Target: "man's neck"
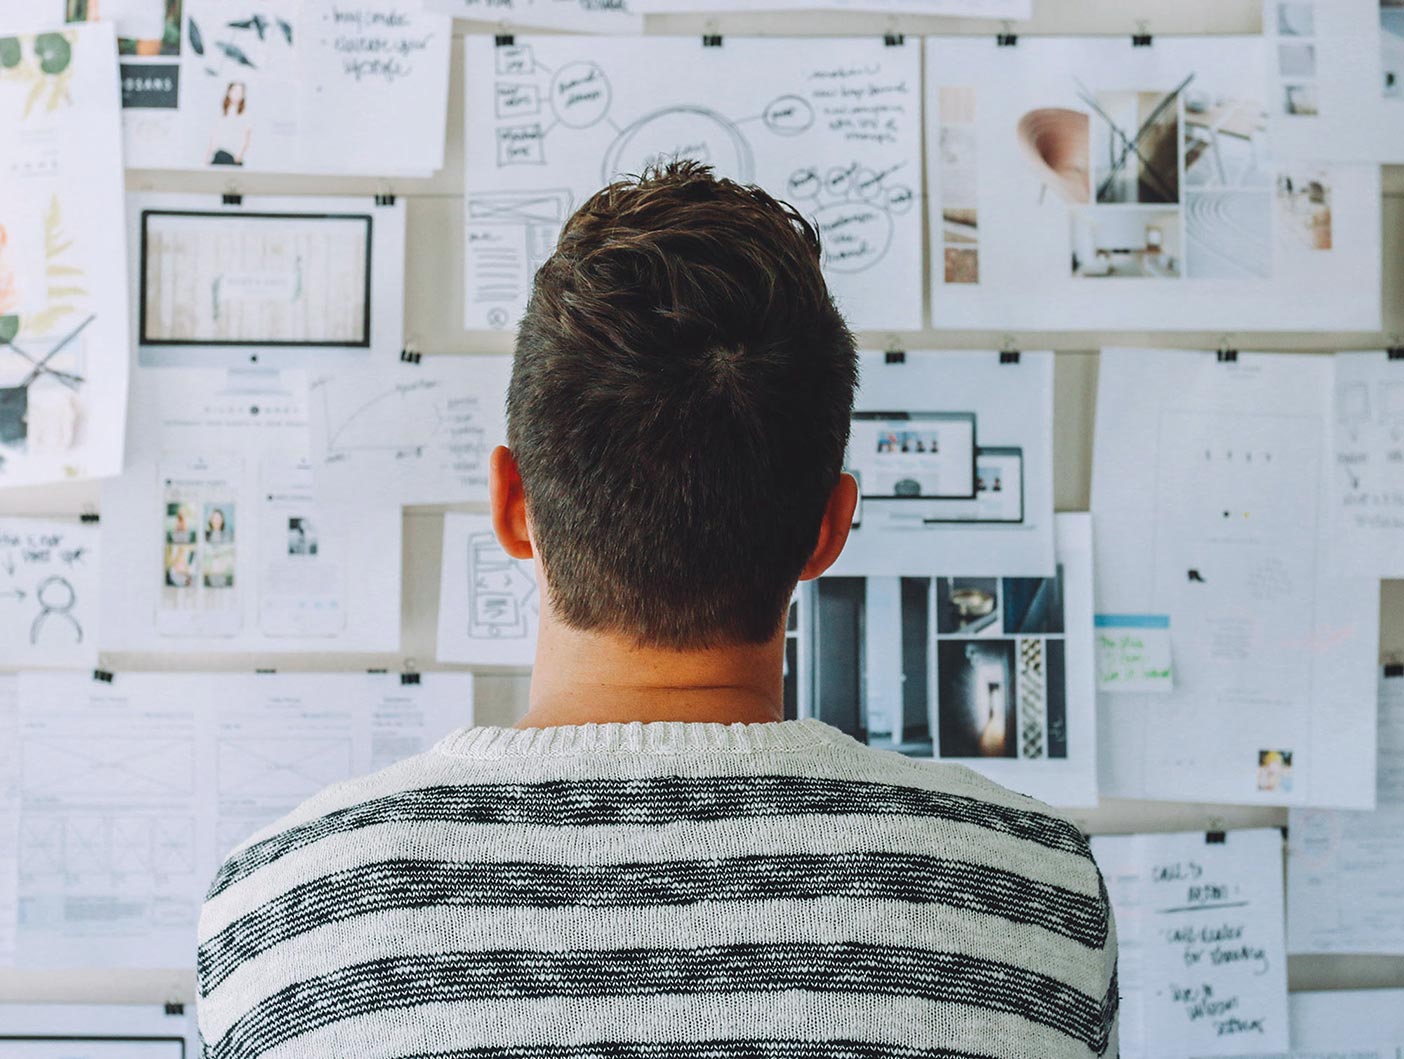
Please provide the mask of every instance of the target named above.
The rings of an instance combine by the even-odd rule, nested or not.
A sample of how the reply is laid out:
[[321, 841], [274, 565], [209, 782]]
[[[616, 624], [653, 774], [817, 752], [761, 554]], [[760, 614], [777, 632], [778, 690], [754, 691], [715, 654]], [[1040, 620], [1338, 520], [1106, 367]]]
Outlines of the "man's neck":
[[591, 723], [673, 721], [736, 723], [768, 722], [782, 720], [783, 631], [766, 644], [724, 646], [695, 651], [676, 651], [635, 645], [632, 641], [613, 635], [571, 630], [543, 613], [528, 713], [516, 724], [520, 729]]

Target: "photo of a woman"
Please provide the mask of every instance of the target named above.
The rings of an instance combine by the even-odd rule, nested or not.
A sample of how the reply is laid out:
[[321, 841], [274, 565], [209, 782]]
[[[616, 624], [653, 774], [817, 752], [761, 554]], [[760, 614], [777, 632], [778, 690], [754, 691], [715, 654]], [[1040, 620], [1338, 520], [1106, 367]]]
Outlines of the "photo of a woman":
[[244, 82], [229, 82], [223, 98], [220, 116], [212, 133], [208, 150], [209, 164], [219, 166], [242, 166], [251, 139], [251, 126], [245, 114], [247, 101], [247, 90]]

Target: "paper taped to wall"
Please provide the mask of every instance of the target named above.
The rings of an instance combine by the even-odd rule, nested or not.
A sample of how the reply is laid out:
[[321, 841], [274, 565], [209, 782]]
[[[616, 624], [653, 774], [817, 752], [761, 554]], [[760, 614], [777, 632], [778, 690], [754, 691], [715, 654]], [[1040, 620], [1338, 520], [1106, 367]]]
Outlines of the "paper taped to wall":
[[90, 667], [97, 659], [99, 600], [99, 526], [74, 521], [0, 517], [0, 667]]
[[444, 518], [437, 646], [438, 661], [471, 665], [531, 666], [534, 662], [541, 603], [533, 561], [511, 559], [497, 541], [488, 515], [448, 513]]

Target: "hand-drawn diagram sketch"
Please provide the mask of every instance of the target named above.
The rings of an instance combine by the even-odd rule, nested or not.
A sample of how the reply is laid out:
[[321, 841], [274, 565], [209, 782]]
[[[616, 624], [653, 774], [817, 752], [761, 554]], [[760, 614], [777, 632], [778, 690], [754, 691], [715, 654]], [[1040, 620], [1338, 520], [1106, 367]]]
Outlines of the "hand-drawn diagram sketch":
[[466, 325], [470, 328], [510, 328], [525, 305], [534, 271], [549, 255], [564, 219], [603, 184], [678, 157], [709, 163], [720, 175], [760, 184], [808, 214], [819, 229], [825, 248], [824, 265], [836, 297], [854, 328], [918, 328], [922, 303], [910, 281], [921, 271], [921, 239], [911, 220], [920, 216], [919, 48], [864, 39], [796, 40], [728, 38], [722, 48], [679, 39], [519, 37], [510, 45], [474, 37], [466, 41]]
[[534, 663], [540, 608], [540, 596], [532, 562], [510, 558], [496, 541], [489, 516], [451, 513], [445, 515], [437, 658], [442, 662], [528, 666]]
[[1334, 359], [1337, 414], [1333, 426], [1334, 467], [1331, 472], [1330, 519], [1335, 528], [1336, 547], [1334, 553], [1341, 569], [1349, 575], [1386, 578], [1404, 578], [1404, 549], [1399, 546], [1404, 527], [1404, 362], [1390, 358], [1385, 351], [1338, 354]]
[[403, 348], [405, 205], [388, 199], [270, 197], [226, 203], [218, 196], [179, 194], [142, 194], [130, 196], [127, 212], [133, 310], [138, 322], [138, 362], [143, 365], [199, 367], [294, 367], [309, 363], [364, 363], [372, 357], [397, 357]]
[[1157, 38], [1140, 48], [1125, 39], [1041, 38], [1002, 48], [990, 39], [935, 37], [926, 39], [928, 164], [933, 202], [931, 239], [946, 267], [932, 270], [932, 314], [941, 328], [1372, 329], [1379, 327], [1380, 194], [1377, 168], [1277, 160], [1264, 94], [1266, 54], [1260, 37]]
[[[797, 10], [849, 10], [876, 13], [954, 16], [1016, 20], [1030, 18], [1032, 11], [1032, 0], [764, 0], [763, 8], [768, 11]], [[642, 13], [662, 13], [683, 12], [714, 13], [757, 10], [757, 0], [631, 0], [631, 6]]]
[[312, 457], [317, 498], [325, 502], [365, 503], [369, 500], [394, 505], [487, 501], [489, 456], [494, 446], [506, 443], [505, 405], [512, 358], [504, 356], [433, 356], [415, 364], [393, 363], [384, 367], [314, 374], [309, 384]]
[[578, 32], [607, 33], [640, 32], [643, 27], [643, 19], [636, 0], [424, 0], [426, 9], [466, 19], [476, 19], [500, 25], [538, 27]]
[[292, 738], [269, 736], [250, 738], [219, 738], [217, 745], [218, 790], [221, 797], [257, 795], [300, 799], [353, 774], [353, 749], [350, 737], [314, 738]]
[[124, 206], [115, 50], [110, 26], [88, 26], [27, 36], [0, 37], [0, 125], [11, 131], [0, 173], [0, 488], [116, 473], [122, 465], [127, 385], [127, 323], [126, 266], [121, 235], [110, 223]]
[[1330, 509], [1328, 426], [1333, 395], [1330, 358], [1243, 353], [1222, 364], [1211, 351], [1103, 350], [1099, 380], [1092, 501], [1097, 543], [1098, 612], [1168, 616], [1175, 686], [1149, 704], [1142, 696], [1106, 693], [1100, 713], [1101, 791], [1121, 797], [1346, 808], [1374, 807], [1375, 707], [1372, 672], [1378, 645], [1378, 580], [1342, 576], [1329, 559], [1336, 547]]
[[74, 521], [19, 518], [0, 518], [0, 666], [89, 666], [96, 660], [99, 574], [99, 527]]
[[983, 576], [825, 577], [799, 586], [796, 716], [814, 716], [873, 746], [920, 758], [955, 760], [1019, 790], [1058, 805], [1091, 806], [1097, 801], [1090, 522], [1087, 515], [1057, 515], [1058, 574], [1048, 578]]
[[1263, 0], [1263, 31], [1271, 49], [1269, 91], [1272, 140], [1275, 152], [1283, 157], [1342, 163], [1404, 163], [1404, 4], [1389, 0]]

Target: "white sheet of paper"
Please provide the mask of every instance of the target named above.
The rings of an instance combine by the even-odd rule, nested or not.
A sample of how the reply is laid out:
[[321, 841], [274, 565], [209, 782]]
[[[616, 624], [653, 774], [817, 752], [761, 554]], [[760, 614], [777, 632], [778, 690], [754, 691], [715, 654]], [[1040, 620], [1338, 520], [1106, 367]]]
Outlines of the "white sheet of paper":
[[103, 495], [102, 649], [118, 651], [397, 651], [400, 643], [402, 517], [398, 508], [320, 503], [313, 495], [305, 382], [301, 373], [246, 373], [191, 369], [139, 369], [134, 378], [129, 465], [123, 476], [108, 483]]
[[1002, 363], [997, 352], [909, 351], [901, 363], [889, 363], [886, 353], [863, 353], [847, 465], [859, 480], [862, 499], [848, 543], [829, 573], [835, 576], [928, 575], [945, 570], [968, 570], [1003, 576], [1045, 577], [1054, 573], [1052, 446], [1053, 358], [1051, 353], [1022, 353], [1017, 364]]
[[709, 162], [720, 175], [762, 185], [812, 217], [825, 241], [825, 273], [836, 300], [853, 329], [917, 329], [922, 325], [921, 272], [920, 48], [917, 41], [887, 48], [881, 38], [726, 38], [722, 47], [706, 47], [697, 37], [599, 38], [531, 36], [500, 47], [488, 36], [470, 36], [465, 42], [466, 271], [465, 325], [472, 330], [513, 327], [524, 308], [536, 269], [552, 251], [562, 224], [592, 193], [613, 180], [678, 155]]
[[1120, 1033], [1122, 1054], [1140, 1059], [1185, 1059], [1282, 1051], [1288, 1047], [1287, 965], [1283, 934], [1281, 833], [1276, 829], [1229, 831], [1222, 843], [1209, 843], [1204, 832], [1092, 837], [1090, 846], [1105, 878], [1115, 914], [1119, 947], [1118, 974], [1122, 998]]
[[18, 923], [18, 859], [19, 809], [18, 702], [18, 676], [0, 673], [0, 967], [7, 967], [14, 962], [16, 951], [16, 930]]
[[118, 674], [110, 685], [85, 675], [24, 673], [19, 677], [21, 801], [19, 960], [22, 966], [182, 968], [194, 964], [196, 915], [208, 882], [226, 853], [325, 787], [422, 751], [448, 732], [472, 722], [472, 679], [470, 674], [423, 674], [418, 684], [403, 684], [396, 674]]
[[8, 130], [4, 164], [0, 168], [0, 488], [112, 475], [122, 468], [129, 343], [126, 255], [122, 228], [112, 222], [123, 211], [124, 191], [114, 38], [109, 26], [85, 26], [7, 39], [19, 59], [0, 79], [0, 126]]
[[375, 368], [311, 372], [309, 385], [312, 458], [318, 499], [330, 502], [396, 504], [487, 502], [489, 457], [493, 447], [506, 442], [505, 402], [513, 358], [506, 356], [433, 356], [413, 365], [397, 361]]
[[195, 1059], [200, 1053], [193, 1006], [173, 1015], [160, 1005], [96, 1004], [49, 1004], [0, 1004], [0, 1054], [7, 1059]]
[[489, 515], [446, 513], [444, 523], [437, 646], [437, 659], [442, 662], [476, 665], [532, 666], [534, 662], [540, 610], [540, 600], [533, 563], [511, 559], [495, 539]]
[[1263, 0], [1263, 32], [1270, 47], [1269, 92], [1272, 140], [1275, 152], [1285, 158], [1305, 158], [1341, 162], [1404, 163], [1404, 8], [1387, 0]]
[[137, 321], [138, 363], [145, 366], [238, 367], [364, 366], [375, 361], [397, 361], [404, 347], [405, 203], [353, 197], [249, 197], [227, 205], [219, 195], [144, 193], [129, 196], [127, 212], [134, 317]]
[[1026, 19], [1032, 15], [1032, 0], [630, 0], [633, 9], [645, 13], [669, 13], [676, 12], [711, 13], [804, 10], [848, 10], [877, 13], [971, 17], [975, 18]]
[[1298, 991], [1289, 995], [1291, 1027], [1292, 1059], [1404, 1059], [1404, 990], [1392, 989]]
[[1334, 358], [1336, 407], [1333, 419], [1334, 465], [1331, 469], [1331, 509], [1337, 541], [1336, 555], [1345, 574], [1385, 578], [1404, 578], [1404, 456], [1404, 360], [1391, 360], [1382, 352], [1340, 353]]
[[0, 517], [0, 667], [91, 666], [97, 659], [100, 555], [98, 526], [71, 520]]
[[1288, 945], [1293, 953], [1361, 953], [1404, 954], [1404, 762], [1404, 675], [1382, 675], [1379, 682], [1378, 807], [1374, 812], [1346, 812], [1322, 810], [1294, 810], [1290, 813], [1288, 876]]
[[1166, 615], [1115, 615], [1097, 614], [1095, 618], [1097, 665], [1097, 686], [1099, 691], [1164, 693], [1174, 690], [1170, 622]]
[[1174, 692], [1153, 698], [1105, 693], [1099, 710], [1102, 793], [1114, 797], [1345, 808], [1372, 808], [1375, 795], [1374, 670], [1378, 647], [1378, 582], [1342, 578], [1332, 568], [1327, 492], [1332, 363], [1328, 357], [1241, 353], [1234, 363], [1218, 363], [1215, 353], [1166, 350], [1105, 350], [1100, 365], [1092, 483], [1099, 613], [1168, 614], [1172, 624], [1175, 679]]
[[637, 0], [424, 0], [426, 9], [466, 19], [474, 19], [503, 24], [547, 28], [579, 32], [610, 33], [640, 32], [644, 27]]
[[814, 716], [873, 746], [917, 757], [963, 764], [1011, 788], [1059, 806], [1097, 805], [1090, 515], [1064, 513], [1056, 516], [1058, 573], [1054, 578], [1002, 578], [995, 576], [824, 578], [800, 586], [793, 685], [797, 716]]
[[1129, 36], [1094, 38], [1021, 37], [1015, 47], [998, 47], [993, 37], [926, 38], [926, 112], [932, 253], [932, 319], [938, 327], [958, 329], [1376, 330], [1381, 322], [1381, 196], [1379, 167], [1272, 161], [1263, 99], [1266, 49], [1260, 37], [1155, 37], [1152, 47], [1135, 48]]
[[[119, 33], [141, 33], [141, 41], [124, 41], [121, 63], [127, 166], [134, 168], [296, 173], [428, 176], [443, 166], [452, 20], [425, 10], [419, 0], [305, 0], [297, 6], [270, 0], [186, 0], [168, 16], [164, 4], [138, 24], [120, 12], [150, 0], [124, 0], [117, 16]], [[98, 10], [104, 20], [114, 17], [105, 1]]]

